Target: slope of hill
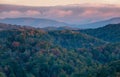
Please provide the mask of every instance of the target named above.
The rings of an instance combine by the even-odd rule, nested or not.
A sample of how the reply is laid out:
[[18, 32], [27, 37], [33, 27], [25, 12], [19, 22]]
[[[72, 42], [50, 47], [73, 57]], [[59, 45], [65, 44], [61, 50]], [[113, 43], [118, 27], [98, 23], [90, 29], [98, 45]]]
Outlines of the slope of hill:
[[17, 26], [8, 24], [0, 23], [0, 30], [4, 30], [13, 29], [17, 29], [21, 27], [19, 26]]
[[17, 25], [22, 25], [35, 27], [39, 28], [50, 27], [56, 27], [69, 26], [69, 24], [62, 22], [57, 21], [49, 19], [44, 19], [40, 18], [42, 19], [38, 18], [6, 18], [4, 19], [0, 19], [0, 23], [3, 23]]
[[95, 29], [91, 29], [81, 30], [79, 31], [87, 34], [98, 38], [109, 42], [120, 42], [120, 24], [110, 24], [108, 25], [107, 25], [103, 27]]
[[47, 33], [52, 37], [49, 38], [53, 38], [53, 42], [55, 45], [59, 45], [64, 48], [71, 49], [82, 48], [83, 47], [88, 48], [96, 46], [98, 46], [108, 43], [106, 42], [101, 40], [94, 37], [90, 36], [89, 35], [78, 32], [73, 31], [69, 30], [64, 30], [60, 31], [51, 31]]
[[78, 26], [79, 28], [84, 29], [93, 28], [97, 28], [102, 27], [109, 24], [116, 24], [120, 23], [120, 17], [115, 17], [117, 18], [114, 18], [102, 21], [92, 23], [88, 24], [85, 24]]
[[[47, 39], [45, 40], [50, 41], [54, 44], [55, 44], [59, 45], [68, 49], [71, 48], [75, 48], [73, 49], [77, 48], [86, 47], [98, 46], [102, 44], [105, 44], [106, 42], [92, 36], [89, 36], [89, 35], [74, 31], [70, 30], [67, 26], [67, 29], [61, 29], [59, 30], [55, 28], [55, 30], [46, 30], [43, 28], [44, 29], [40, 28], [36, 28], [27, 26], [14, 25], [6, 24], [1, 23], [0, 25], [0, 29], [4, 31], [4, 30], [8, 31], [6, 30], [14, 30], [12, 31], [17, 30], [19, 31], [24, 30], [29, 30], [38, 31], [36, 30], [40, 31], [38, 30], [42, 31], [41, 30], [45, 32], [44, 36], [47, 36], [42, 39]], [[1, 32], [2, 36], [3, 34], [5, 35], [7, 35]], [[9, 35], [5, 36], [8, 37], [9, 37]], [[63, 27], [58, 27], [61, 28]], [[11, 33], [10, 36], [12, 35]]]
[[50, 31], [54, 31], [67, 30], [78, 30], [80, 29], [75, 27], [69, 26], [64, 26], [62, 27], [48, 27], [42, 28], [43, 30]]
[[28, 26], [15, 25], [8, 24], [2, 23], [0, 23], [0, 30], [7, 30], [20, 29], [36, 29], [34, 27]]
[[17, 29], [1, 30], [0, 33], [0, 76], [5, 77], [82, 77], [111, 77], [111, 76], [115, 77], [116, 75], [120, 74], [120, 69], [119, 71], [120, 65], [119, 66], [120, 60], [120, 43], [112, 44], [106, 44], [103, 42], [95, 38], [79, 32], [71, 31], [67, 30], [59, 31], [50, 31], [48, 32], [43, 30], [35, 29], [29, 29], [25, 28], [23, 29]]

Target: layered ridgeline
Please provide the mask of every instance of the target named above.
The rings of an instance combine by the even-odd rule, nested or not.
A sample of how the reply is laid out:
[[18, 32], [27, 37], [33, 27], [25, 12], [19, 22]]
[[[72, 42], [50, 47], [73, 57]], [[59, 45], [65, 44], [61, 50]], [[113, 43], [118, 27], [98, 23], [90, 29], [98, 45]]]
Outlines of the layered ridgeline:
[[103, 27], [95, 29], [92, 29], [80, 30], [80, 32], [85, 33], [92, 36], [96, 37], [105, 41], [112, 42], [120, 42], [120, 24], [111, 24], [107, 25]]
[[120, 17], [114, 17], [116, 18], [107, 19], [109, 20], [104, 20], [92, 23], [86, 24], [85, 24], [78, 26], [79, 28], [84, 29], [89, 29], [89, 28], [93, 29], [101, 27], [104, 27], [105, 25], [112, 24], [116, 24], [120, 23]]
[[67, 26], [71, 26], [69, 24], [62, 22], [61, 22], [54, 20], [50, 19], [38, 18], [6, 18], [4, 19], [0, 19], [0, 23], [12, 24], [13, 26], [15, 24], [24, 26], [28, 26], [40, 28], [51, 27], [58, 27]]
[[[79, 31], [66, 30], [58, 31], [47, 31], [39, 29], [26, 27], [22, 27], [13, 25], [0, 24], [0, 72], [0, 76], [3, 77], [119, 77], [120, 75], [120, 43], [112, 43], [112, 44], [95, 37], [82, 33]], [[10, 30], [7, 26], [11, 26]]]
[[28, 18], [30, 17], [26, 18], [24, 17], [22, 18], [10, 18], [0, 19], [0, 23], [12, 24], [13, 26], [15, 24], [23, 26], [26, 25], [24, 26], [29, 26], [39, 28], [44, 28], [46, 30], [60, 30], [67, 29], [71, 30], [82, 29], [86, 29], [93, 28], [91, 29], [102, 27], [109, 24], [116, 24], [120, 23], [120, 17], [117, 17], [106, 20], [102, 20], [97, 22], [84, 24], [74, 24], [76, 23], [69, 24], [65, 22], [61, 22], [56, 20], [41, 18]]

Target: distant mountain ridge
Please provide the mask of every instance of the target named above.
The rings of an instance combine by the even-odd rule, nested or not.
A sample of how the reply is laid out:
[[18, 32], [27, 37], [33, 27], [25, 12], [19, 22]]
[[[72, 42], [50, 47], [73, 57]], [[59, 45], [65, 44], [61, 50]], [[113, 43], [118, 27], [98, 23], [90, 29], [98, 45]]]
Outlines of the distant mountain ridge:
[[92, 28], [97, 28], [102, 27], [109, 24], [116, 24], [120, 23], [120, 17], [116, 17], [114, 18], [113, 18], [106, 20], [101, 21], [88, 24], [79, 25], [78, 27], [83, 29]]
[[120, 23], [120, 17], [117, 17], [106, 20], [101, 21], [88, 24], [78, 25], [69, 24], [64, 22], [60, 22], [55, 20], [42, 18], [30, 18], [24, 17], [22, 18], [10, 18], [0, 19], [0, 23], [4, 23], [9, 24], [16, 25], [29, 26], [37, 28], [43, 28], [47, 30], [65, 30], [63, 29], [67, 30], [65, 29], [69, 30], [73, 30], [84, 29], [91, 29], [89, 28], [93, 29], [91, 28], [95, 29], [94, 28], [104, 27], [105, 25], [112, 24], [116, 24]]
[[61, 22], [54, 20], [50, 19], [38, 18], [6, 18], [4, 19], [0, 19], [0, 23], [4, 23], [9, 24], [17, 25], [30, 26], [38, 28], [51, 27], [55, 27], [68, 26], [69, 24], [62, 22]]

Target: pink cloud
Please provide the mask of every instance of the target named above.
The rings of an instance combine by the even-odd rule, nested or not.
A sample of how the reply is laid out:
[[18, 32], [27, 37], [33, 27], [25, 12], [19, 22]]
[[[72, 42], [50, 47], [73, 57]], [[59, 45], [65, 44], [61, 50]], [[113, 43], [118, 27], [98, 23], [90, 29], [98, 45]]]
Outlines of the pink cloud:
[[65, 6], [59, 7], [61, 6], [47, 7], [34, 7], [18, 6], [20, 7], [5, 5], [1, 5], [0, 8], [0, 18], [5, 18], [22, 17], [26, 17], [43, 18], [47, 18], [55, 20], [63, 21], [65, 22], [77, 24], [86, 23], [93, 22], [101, 20], [108, 19], [114, 17], [119, 17], [120, 15], [120, 7], [111, 5], [92, 5], [94, 4], [90, 5], [86, 4], [87, 5], [81, 5], [69, 6]]
[[87, 10], [81, 14], [79, 15], [82, 16], [92, 16], [98, 14], [100, 14], [100, 12], [96, 10]]
[[64, 10], [52, 9], [54, 10], [50, 10], [46, 13], [48, 16], [52, 15], [58, 17], [63, 17], [72, 15], [74, 13], [70, 10]]
[[7, 11], [9, 12], [5, 11], [1, 12], [0, 15], [1, 18], [14, 17], [18, 17], [22, 15], [22, 13], [18, 11], [14, 10], [15, 11]]
[[0, 12], [0, 18], [8, 18], [21, 17], [26, 16], [24, 17], [29, 17], [34, 16], [32, 17], [36, 16], [37, 18], [37, 16], [42, 14], [38, 11], [30, 10], [28, 10], [23, 12], [21, 11], [14, 10], [10, 11], [6, 11]]
[[24, 11], [25, 15], [30, 16], [40, 15], [41, 13], [39, 11], [33, 10], [27, 10], [25, 13]]

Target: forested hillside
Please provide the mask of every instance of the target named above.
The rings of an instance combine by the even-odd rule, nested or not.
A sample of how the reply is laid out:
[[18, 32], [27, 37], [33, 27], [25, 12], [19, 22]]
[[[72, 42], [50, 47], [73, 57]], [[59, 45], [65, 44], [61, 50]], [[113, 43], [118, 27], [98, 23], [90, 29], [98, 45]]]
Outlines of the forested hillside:
[[79, 31], [66, 30], [58, 31], [46, 31], [39, 29], [23, 27], [18, 28], [19, 26], [16, 28], [8, 29], [4, 28], [4, 30], [1, 26], [3, 25], [0, 25], [1, 29], [0, 34], [0, 77], [119, 77], [120, 75], [120, 42], [116, 40], [116, 43], [111, 43], [102, 39], [98, 38], [82, 33]]
[[120, 24], [108, 24], [110, 25], [105, 25], [107, 26], [99, 28], [95, 29], [91, 29], [81, 30], [79, 31], [87, 34], [98, 38], [106, 41], [113, 42], [120, 42]]

